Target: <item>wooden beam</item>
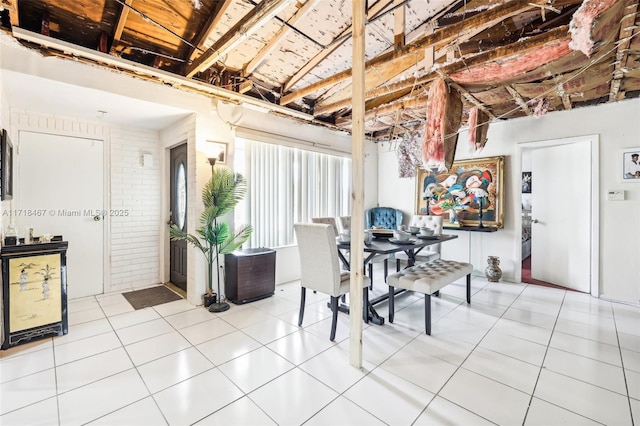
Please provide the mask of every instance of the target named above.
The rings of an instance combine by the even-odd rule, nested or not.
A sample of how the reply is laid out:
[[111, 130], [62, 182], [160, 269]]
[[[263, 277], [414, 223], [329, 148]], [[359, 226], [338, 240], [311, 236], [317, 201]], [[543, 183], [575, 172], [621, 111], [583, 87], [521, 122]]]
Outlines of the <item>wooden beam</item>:
[[[459, 23], [437, 30], [432, 34], [428, 34], [409, 44], [400, 52], [389, 51], [367, 62], [365, 68], [371, 68], [402, 56], [411, 55], [416, 51], [437, 43], [463, 36], [468, 32], [478, 32], [491, 27], [508, 18], [516, 15], [535, 6], [526, 0], [514, 0], [477, 14]], [[347, 69], [328, 78], [317, 82], [281, 98], [280, 104], [285, 105], [324, 88], [335, 84], [351, 77], [351, 69]], [[535, 0], [535, 4], [544, 4], [546, 0]]]
[[624, 74], [623, 69], [627, 67], [628, 57], [628, 52], [631, 41], [631, 37], [637, 29], [635, 25], [636, 17], [638, 10], [638, 0], [627, 0], [621, 24], [616, 54], [614, 71], [609, 96], [609, 101], [617, 101], [625, 97], [623, 93], [621, 97], [619, 91]]
[[[394, 11], [394, 49], [401, 52], [405, 45], [405, 6], [402, 6]], [[394, 0], [394, 5], [400, 4], [405, 0]]]
[[[514, 55], [533, 50], [538, 49], [551, 42], [558, 41], [568, 41], [570, 37], [568, 34], [568, 26], [562, 26], [544, 33], [534, 36], [513, 44], [482, 53], [470, 58], [463, 58], [439, 68], [445, 73], [449, 75], [460, 70], [502, 59]], [[370, 99], [385, 94], [395, 92], [399, 92], [410, 87], [419, 87], [430, 82], [435, 79], [438, 75], [437, 71], [432, 71], [418, 78], [411, 78], [395, 83], [376, 88], [366, 92], [365, 98]], [[323, 106], [323, 111], [329, 112], [338, 110], [349, 106], [348, 100]], [[320, 115], [314, 113], [315, 116]]]
[[[278, 31], [244, 68], [243, 73], [246, 76], [252, 73], [264, 60], [272, 51], [278, 47], [283, 39], [291, 30], [288, 26], [284, 25]], [[306, 16], [315, 6], [319, 0], [308, 0], [305, 4], [300, 7], [287, 23], [291, 25], [295, 25], [300, 20]]]
[[526, 114], [526, 115], [531, 116], [532, 112], [528, 105], [516, 89], [510, 86], [504, 86], [511, 95], [516, 103]]
[[[371, 120], [376, 116], [388, 115], [400, 111], [413, 109], [417, 107], [425, 106], [428, 98], [427, 94], [421, 96], [409, 99], [405, 99], [367, 110], [364, 118], [365, 122]], [[337, 119], [335, 124], [339, 127], [344, 127], [350, 125], [352, 122], [352, 116], [346, 116]]]
[[[287, 81], [283, 87], [283, 91], [287, 91], [321, 62], [332, 53], [346, 41], [352, 33], [353, 26], [351, 25], [336, 37], [337, 42], [335, 41], [311, 59]], [[367, 14], [367, 19], [371, 19], [387, 7], [393, 0], [380, 0], [370, 8]]]
[[50, 13], [46, 10], [42, 13], [41, 24], [41, 29], [40, 33], [45, 36], [50, 36], [50, 26], [49, 28], [50, 22]]
[[[370, 68], [365, 74], [365, 88], [369, 88], [378, 87], [396, 76], [398, 73], [418, 64], [423, 58], [424, 51], [418, 51], [415, 55], [399, 57], [377, 67]], [[325, 115], [335, 111], [331, 106], [338, 102], [350, 101], [352, 97], [351, 88], [349, 85], [348, 90], [344, 90], [330, 98], [320, 100], [317, 104], [314, 110], [314, 115]]]
[[[366, 74], [366, 88], [372, 89], [380, 85], [413, 67], [417, 69], [431, 69], [436, 61], [445, 56], [448, 63], [456, 61], [455, 54], [458, 50], [458, 43], [466, 41], [485, 30], [485, 26], [479, 26], [454, 39], [451, 43], [442, 42], [428, 47], [423, 50], [417, 50], [412, 57], [400, 55], [398, 59], [392, 59], [386, 63], [368, 70]], [[315, 102], [315, 111], [317, 116], [326, 115], [336, 111], [332, 105], [341, 105], [351, 98], [350, 86], [341, 88], [336, 85]], [[433, 34], [435, 21], [431, 21], [424, 28], [420, 30], [420, 34]], [[367, 101], [367, 109], [371, 103]]]
[[114, 32], [111, 48], [109, 53], [113, 55], [116, 53], [116, 47], [121, 39], [128, 15], [130, 11], [130, 7], [134, 0], [125, 0], [125, 4], [122, 5], [122, 9], [118, 18], [115, 31]]
[[349, 353], [350, 365], [356, 368], [362, 368], [362, 315], [363, 309], [364, 229], [364, 145], [365, 141], [364, 112], [364, 90], [365, 34], [366, 0], [352, 0], [353, 54], [352, 62], [353, 66], [353, 116], [352, 139], [352, 206], [351, 221], [352, 229], [350, 281], [350, 324]]
[[565, 110], [571, 110], [572, 108], [572, 103], [569, 95], [567, 94], [562, 94], [562, 102], [565, 108]]
[[253, 81], [251, 80], [247, 80], [243, 82], [238, 86], [238, 92], [241, 93], [245, 93], [253, 88]]
[[200, 52], [200, 50], [211, 33], [216, 27], [224, 16], [227, 9], [233, 4], [234, 0], [221, 0], [215, 2], [215, 7], [204, 26], [202, 28], [192, 43], [194, 47], [190, 47], [188, 55], [186, 56], [191, 62]]
[[234, 48], [268, 21], [289, 5], [292, 0], [263, 0], [250, 12], [242, 18], [204, 53], [187, 66], [186, 73], [187, 78], [193, 77], [195, 74], [208, 68], [229, 51]]
[[1, 6], [9, 10], [9, 16], [12, 27], [20, 27], [18, 7], [19, 0], [1, 0]]
[[448, 84], [454, 88], [469, 102], [485, 113], [490, 118], [493, 120], [497, 120], [497, 118], [491, 111], [491, 110], [471, 94], [470, 92], [460, 85], [451, 80], [441, 69], [435, 70], [441, 78], [442, 77]]

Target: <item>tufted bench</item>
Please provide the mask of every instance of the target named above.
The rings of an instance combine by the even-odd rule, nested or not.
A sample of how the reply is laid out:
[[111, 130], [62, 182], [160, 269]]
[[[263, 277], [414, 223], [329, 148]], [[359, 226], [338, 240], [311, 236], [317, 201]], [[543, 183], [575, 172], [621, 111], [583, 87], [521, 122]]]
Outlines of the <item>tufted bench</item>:
[[449, 284], [466, 275], [466, 295], [467, 303], [471, 303], [471, 289], [470, 285], [471, 277], [470, 275], [473, 270], [473, 265], [467, 263], [441, 259], [431, 261], [422, 263], [405, 269], [399, 272], [392, 274], [387, 277], [387, 283], [389, 287], [389, 322], [393, 324], [394, 316], [394, 292], [396, 287], [425, 294], [425, 326], [427, 335], [431, 335], [431, 294], [438, 296], [440, 289]]

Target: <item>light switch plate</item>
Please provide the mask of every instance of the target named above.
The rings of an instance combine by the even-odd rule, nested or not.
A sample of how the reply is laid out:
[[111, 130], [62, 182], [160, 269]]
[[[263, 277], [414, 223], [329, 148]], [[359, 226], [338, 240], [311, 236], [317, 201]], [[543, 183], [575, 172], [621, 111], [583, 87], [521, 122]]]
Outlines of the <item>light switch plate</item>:
[[614, 201], [618, 201], [625, 200], [625, 191], [623, 190], [611, 190], [607, 192], [607, 200]]

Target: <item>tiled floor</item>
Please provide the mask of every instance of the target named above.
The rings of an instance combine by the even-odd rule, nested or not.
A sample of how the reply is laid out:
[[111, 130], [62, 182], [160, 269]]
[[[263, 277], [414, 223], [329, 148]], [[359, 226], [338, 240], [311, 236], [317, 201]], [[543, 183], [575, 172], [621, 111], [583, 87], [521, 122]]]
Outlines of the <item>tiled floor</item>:
[[[69, 334], [0, 352], [0, 425], [191, 425], [377, 425], [482, 425], [489, 424], [512, 425], [625, 425], [640, 424], [640, 309], [557, 289], [502, 282], [489, 284], [483, 277], [473, 277], [472, 305], [464, 303], [464, 283], [447, 286], [433, 302], [433, 336], [424, 335], [423, 298], [408, 293], [397, 297], [395, 324], [368, 325], [363, 332], [363, 369], [349, 366], [348, 316], [341, 313], [335, 343], [329, 341], [330, 315], [325, 296], [308, 292], [304, 327], [297, 327], [299, 283], [278, 286], [274, 297], [215, 314], [182, 300], [135, 312], [121, 295], [109, 295], [69, 301]], [[387, 317], [386, 303], [376, 306], [380, 314]], [[378, 291], [387, 290], [382, 283], [375, 284]]]

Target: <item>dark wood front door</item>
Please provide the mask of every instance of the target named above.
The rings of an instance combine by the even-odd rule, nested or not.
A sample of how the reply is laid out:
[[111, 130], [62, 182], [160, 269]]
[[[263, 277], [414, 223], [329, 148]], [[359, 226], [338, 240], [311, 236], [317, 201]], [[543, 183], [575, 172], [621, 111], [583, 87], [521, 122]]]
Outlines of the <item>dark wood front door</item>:
[[[171, 208], [170, 217], [170, 223], [175, 224], [186, 232], [187, 228], [186, 218], [187, 216], [187, 147], [186, 143], [175, 148], [171, 149], [170, 197], [170, 204]], [[187, 245], [186, 241], [170, 241], [170, 281], [178, 287], [186, 291], [187, 277]]]

